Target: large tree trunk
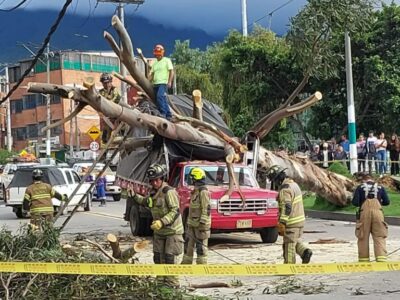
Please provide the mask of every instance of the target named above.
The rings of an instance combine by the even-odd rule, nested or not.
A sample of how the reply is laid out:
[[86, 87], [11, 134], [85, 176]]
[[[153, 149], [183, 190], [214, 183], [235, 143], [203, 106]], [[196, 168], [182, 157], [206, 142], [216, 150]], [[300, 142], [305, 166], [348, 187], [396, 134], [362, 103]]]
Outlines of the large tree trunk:
[[[174, 115], [174, 122], [142, 112], [137, 109], [119, 105], [107, 100], [98, 94], [95, 88], [93, 78], [87, 78], [83, 83], [85, 89], [42, 83], [29, 83], [28, 92], [37, 93], [53, 94], [79, 102], [78, 111], [85, 105], [89, 105], [102, 114], [110, 118], [114, 118], [126, 123], [132, 127], [142, 127], [150, 129], [151, 131], [169, 139], [181, 141], [202, 143], [225, 148], [226, 160], [229, 166], [238, 160], [240, 154], [246, 151], [246, 147], [235, 139], [228, 136], [219, 130], [213, 125], [201, 121], [201, 106], [197, 105], [194, 116], [199, 119], [180, 116], [175, 110]], [[344, 205], [347, 201], [348, 191], [352, 189], [353, 185], [351, 181], [345, 178], [325, 171], [315, 166], [307, 158], [291, 157], [281, 154], [275, 154], [262, 148], [259, 154], [261, 166], [265, 168], [277, 164], [288, 168], [287, 173], [306, 188], [316, 192], [337, 205]], [[118, 19], [115, 15], [112, 19], [112, 24], [121, 39], [122, 47], [118, 45], [109, 33], [105, 32], [104, 36], [136, 82], [144, 92], [144, 96], [148, 96], [150, 101], [154, 101], [154, 96], [152, 85], [143, 73], [137, 68], [136, 63], [132, 56], [133, 50], [132, 43], [128, 34]], [[282, 119], [300, 113], [321, 99], [321, 93], [318, 92], [304, 100], [289, 107], [291, 101], [287, 101], [279, 108], [260, 120], [253, 129], [261, 138], [268, 134], [274, 125]], [[292, 100], [307, 80], [303, 80], [298, 89], [287, 100]], [[234, 181], [232, 177], [229, 191], [233, 190]], [[129, 79], [116, 76], [122, 80], [130, 83]], [[137, 146], [133, 140], [131, 147]], [[67, 121], [68, 117], [60, 122]], [[211, 156], [210, 161], [215, 160]]]

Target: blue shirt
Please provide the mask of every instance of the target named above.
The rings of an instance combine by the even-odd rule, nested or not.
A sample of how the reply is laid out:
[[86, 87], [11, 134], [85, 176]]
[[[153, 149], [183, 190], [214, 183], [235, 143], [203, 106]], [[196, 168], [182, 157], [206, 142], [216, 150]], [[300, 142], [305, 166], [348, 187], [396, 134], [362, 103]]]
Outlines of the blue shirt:
[[341, 142], [340, 143], [340, 144], [343, 148], [345, 152], [349, 152], [350, 151], [349, 146], [349, 140], [345, 139], [347, 140], [345, 140]]
[[[353, 196], [352, 203], [354, 206], [361, 207], [367, 198], [374, 198], [374, 187], [375, 183], [372, 181], [368, 181], [366, 182], [367, 186], [369, 192], [366, 198], [365, 185], [363, 184], [359, 185], [355, 191]], [[386, 206], [390, 204], [390, 201], [387, 194], [385, 190], [382, 186], [378, 185], [377, 186], [376, 197], [381, 204], [382, 206]]]

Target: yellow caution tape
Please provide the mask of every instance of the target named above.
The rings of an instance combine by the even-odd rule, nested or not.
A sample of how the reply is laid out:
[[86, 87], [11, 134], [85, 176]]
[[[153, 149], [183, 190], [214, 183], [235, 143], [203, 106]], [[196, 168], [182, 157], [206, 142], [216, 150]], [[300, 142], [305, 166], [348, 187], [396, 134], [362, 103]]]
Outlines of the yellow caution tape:
[[0, 272], [15, 273], [36, 273], [59, 274], [109, 275], [129, 275], [146, 276], [151, 275], [155, 276], [172, 275], [201, 276], [231, 276], [229, 275], [252, 276], [283, 275], [308, 274], [354, 273], [361, 272], [371, 272], [400, 271], [400, 262], [344, 263], [316, 264], [309, 264], [305, 265], [301, 264], [277, 264], [229, 265], [172, 265], [160, 264], [156, 265], [144, 264], [103, 264], [81, 263], [51, 263], [29, 262], [0, 262]]

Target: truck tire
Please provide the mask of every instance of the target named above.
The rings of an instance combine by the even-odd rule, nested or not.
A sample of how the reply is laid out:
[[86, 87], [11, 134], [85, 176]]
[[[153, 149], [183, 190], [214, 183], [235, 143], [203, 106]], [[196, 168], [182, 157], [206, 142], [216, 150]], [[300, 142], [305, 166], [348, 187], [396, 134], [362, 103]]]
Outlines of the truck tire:
[[132, 205], [130, 209], [129, 219], [129, 223], [132, 235], [136, 236], [139, 235], [140, 222], [139, 211], [137, 205]]
[[86, 200], [83, 209], [84, 207], [84, 211], [89, 211], [91, 210], [92, 202], [92, 197], [93, 197], [91, 193], [89, 193]]
[[278, 235], [278, 229], [275, 227], [270, 227], [266, 228], [262, 228], [260, 232], [260, 235], [263, 243], [274, 243], [277, 241]]
[[121, 194], [116, 194], [114, 196], [113, 194], [113, 199], [116, 203], [117, 202], [121, 200]]
[[22, 207], [19, 207], [15, 212], [16, 216], [21, 219], [26, 218], [28, 217], [27, 213], [26, 213], [22, 211]]

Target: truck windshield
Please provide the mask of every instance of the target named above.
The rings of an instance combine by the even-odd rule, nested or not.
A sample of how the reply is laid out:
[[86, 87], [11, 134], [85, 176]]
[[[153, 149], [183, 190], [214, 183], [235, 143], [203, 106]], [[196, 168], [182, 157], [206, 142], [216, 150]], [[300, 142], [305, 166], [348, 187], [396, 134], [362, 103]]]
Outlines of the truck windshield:
[[[185, 166], [184, 173], [185, 174], [184, 178], [185, 184], [189, 185], [193, 185], [192, 181], [189, 175], [192, 168], [197, 167], [202, 169], [205, 171], [206, 177], [205, 181], [206, 185], [229, 185], [229, 180], [228, 171], [226, 166], [197, 166], [191, 165], [189, 166]], [[250, 170], [246, 167], [234, 167], [234, 174], [240, 186], [258, 187], [258, 184]]]

